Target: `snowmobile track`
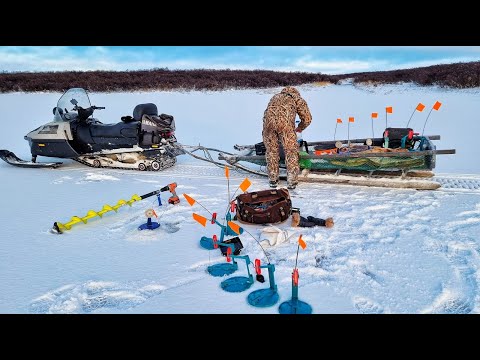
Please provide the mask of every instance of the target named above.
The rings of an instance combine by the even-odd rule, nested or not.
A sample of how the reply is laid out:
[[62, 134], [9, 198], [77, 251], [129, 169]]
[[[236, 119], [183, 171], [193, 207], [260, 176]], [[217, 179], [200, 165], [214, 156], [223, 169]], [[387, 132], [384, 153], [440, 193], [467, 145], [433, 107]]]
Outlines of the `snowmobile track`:
[[[160, 165], [159, 169], [158, 170], [154, 170], [148, 167], [147, 167], [145, 171], [150, 171], [157, 172], [171, 167], [175, 165], [177, 160], [176, 161], [176, 157], [167, 157], [169, 158], [161, 159], [157, 158], [155, 159]], [[141, 171], [137, 168], [132, 167], [112, 166], [107, 166], [99, 165], [101, 166], [96, 166], [78, 158], [74, 158], [71, 160], [74, 160], [84, 165], [94, 168], [116, 169], [125, 170], [130, 170]]]
[[435, 181], [441, 184], [441, 188], [446, 189], [458, 189], [475, 190], [480, 192], [480, 178], [473, 178], [451, 177], [435, 177]]

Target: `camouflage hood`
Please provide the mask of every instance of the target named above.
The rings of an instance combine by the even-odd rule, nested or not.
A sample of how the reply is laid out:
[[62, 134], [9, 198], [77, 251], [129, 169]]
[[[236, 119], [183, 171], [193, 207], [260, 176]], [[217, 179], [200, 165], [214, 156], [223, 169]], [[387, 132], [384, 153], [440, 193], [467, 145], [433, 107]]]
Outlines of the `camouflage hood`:
[[301, 100], [301, 96], [298, 90], [295, 88], [291, 86], [286, 86], [288, 87], [283, 88], [281, 92], [282, 93], [290, 95], [295, 101], [296, 103], [300, 98]]

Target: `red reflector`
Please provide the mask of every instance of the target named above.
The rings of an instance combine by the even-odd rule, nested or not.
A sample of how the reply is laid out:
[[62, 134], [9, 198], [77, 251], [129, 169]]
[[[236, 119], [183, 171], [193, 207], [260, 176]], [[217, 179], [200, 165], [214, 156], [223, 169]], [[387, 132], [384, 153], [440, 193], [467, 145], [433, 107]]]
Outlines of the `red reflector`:
[[261, 273], [261, 264], [259, 259], [255, 259], [255, 270], [257, 275], [260, 275]]
[[296, 286], [298, 286], [298, 280], [299, 278], [298, 269], [294, 269], [293, 274], [292, 272], [292, 276], [293, 284]]

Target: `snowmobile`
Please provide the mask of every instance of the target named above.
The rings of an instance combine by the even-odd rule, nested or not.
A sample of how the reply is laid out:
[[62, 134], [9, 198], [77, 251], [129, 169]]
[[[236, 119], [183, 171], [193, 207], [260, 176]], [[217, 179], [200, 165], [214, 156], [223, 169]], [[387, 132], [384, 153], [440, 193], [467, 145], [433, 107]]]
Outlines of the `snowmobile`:
[[32, 158], [30, 162], [19, 159], [16, 155], [7, 150], [0, 150], [0, 158], [12, 165], [24, 167], [50, 167], [54, 168], [60, 166], [62, 162], [36, 162], [38, 156], [72, 159], [86, 165], [98, 168], [111, 168], [147, 170], [158, 171], [173, 166], [176, 162], [176, 156], [183, 154], [182, 148], [176, 145], [177, 141], [174, 133], [175, 129], [175, 122], [173, 116], [165, 114], [158, 115], [157, 106], [152, 103], [138, 104], [133, 111], [133, 116], [122, 116], [121, 122], [113, 124], [105, 124], [93, 117], [94, 110], [102, 110], [106, 108], [91, 105], [87, 92], [82, 88], [71, 88], [62, 95], [53, 109], [54, 120], [27, 133], [23, 138], [29, 142]]

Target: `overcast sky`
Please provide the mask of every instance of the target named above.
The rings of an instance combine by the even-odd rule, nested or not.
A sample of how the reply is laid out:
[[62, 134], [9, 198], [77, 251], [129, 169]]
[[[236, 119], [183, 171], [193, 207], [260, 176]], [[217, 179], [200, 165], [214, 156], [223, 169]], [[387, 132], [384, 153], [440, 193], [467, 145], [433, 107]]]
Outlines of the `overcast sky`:
[[459, 62], [480, 61], [480, 46], [445, 47], [411, 46], [384, 47], [376, 46], [317, 46], [313, 47], [289, 46], [157, 46], [148, 47], [118, 46], [83, 47], [79, 46], [59, 47], [33, 47], [15, 46], [13, 47], [0, 47], [0, 71], [57, 71], [80, 70], [133, 70], [159, 68], [178, 69], [265, 69], [269, 70], [318, 72], [330, 74], [397, 69]]

